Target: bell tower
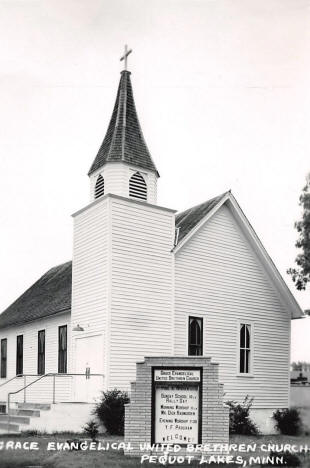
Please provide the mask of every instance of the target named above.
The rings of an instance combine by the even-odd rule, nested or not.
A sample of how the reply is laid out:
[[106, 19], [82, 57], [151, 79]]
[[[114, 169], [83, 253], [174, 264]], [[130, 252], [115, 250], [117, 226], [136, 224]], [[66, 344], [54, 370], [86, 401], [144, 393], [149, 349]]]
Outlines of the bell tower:
[[130, 52], [125, 48], [125, 68], [122, 72], [112, 116], [103, 142], [89, 172], [91, 191], [91, 202], [74, 214], [74, 234], [72, 276], [72, 304], [71, 319], [74, 326], [72, 333], [72, 370], [78, 374], [81, 370], [81, 365], [104, 375], [104, 388], [128, 389], [128, 383], [134, 379], [136, 361], [148, 356], [173, 353], [173, 256], [172, 251], [175, 234], [175, 211], [156, 204], [156, 185], [159, 175], [145, 142], [136, 112], [129, 72], [126, 67], [127, 56]]
[[124, 60], [125, 67], [122, 71], [115, 103], [110, 122], [104, 139], [96, 157], [89, 170], [91, 201], [109, 193], [147, 202], [151, 204], [156, 204], [158, 172], [145, 142], [137, 114], [133, 94], [130, 76], [131, 72], [127, 70], [127, 57], [132, 51], [125, 46], [125, 51], [120, 60]]

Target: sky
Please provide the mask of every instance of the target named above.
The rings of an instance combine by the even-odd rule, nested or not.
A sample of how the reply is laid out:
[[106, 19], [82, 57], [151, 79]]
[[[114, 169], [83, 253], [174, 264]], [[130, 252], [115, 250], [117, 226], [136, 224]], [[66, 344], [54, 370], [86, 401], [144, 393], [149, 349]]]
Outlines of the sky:
[[[158, 204], [178, 210], [183, 210], [231, 189], [286, 282], [303, 308], [310, 308], [310, 293], [296, 291], [285, 270], [294, 265], [296, 233], [294, 223], [302, 215], [298, 200], [310, 166], [309, 150], [310, 84], [310, 0], [0, 0], [0, 200], [0, 312], [9, 305], [48, 269], [72, 258], [72, 213], [89, 203], [89, 184], [87, 173], [102, 141], [111, 115], [122, 65], [119, 60], [126, 42], [133, 50], [129, 61], [136, 104], [145, 139], [161, 176], [158, 187]], [[310, 317], [292, 323], [292, 360], [310, 360]]]

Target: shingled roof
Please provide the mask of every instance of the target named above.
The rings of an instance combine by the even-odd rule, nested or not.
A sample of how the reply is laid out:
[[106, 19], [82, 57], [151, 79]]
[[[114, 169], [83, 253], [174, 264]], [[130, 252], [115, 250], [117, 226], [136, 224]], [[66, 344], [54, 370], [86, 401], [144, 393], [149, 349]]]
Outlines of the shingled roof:
[[[72, 270], [72, 263], [71, 261], [52, 268], [48, 271], [0, 315], [0, 329], [7, 327], [30, 322], [64, 312], [71, 312]], [[180, 227], [179, 241], [183, 239], [220, 201], [226, 194], [225, 193], [200, 204], [176, 215], [176, 227]]]
[[46, 273], [24, 293], [0, 315], [0, 328], [3, 328], [29, 322], [47, 317], [62, 312], [69, 312], [71, 309], [71, 295], [72, 263], [71, 261], [55, 267], [51, 269]]
[[180, 229], [179, 234], [178, 241], [180, 242], [200, 221], [216, 206], [227, 193], [227, 192], [222, 194], [194, 207], [190, 208], [185, 211], [178, 213], [176, 216], [175, 226]]
[[108, 162], [115, 162], [122, 161], [140, 168], [156, 172], [159, 175], [146, 144], [141, 129], [136, 111], [129, 71], [122, 71], [114, 109], [111, 118], [106, 135], [95, 159], [89, 171], [88, 176]]

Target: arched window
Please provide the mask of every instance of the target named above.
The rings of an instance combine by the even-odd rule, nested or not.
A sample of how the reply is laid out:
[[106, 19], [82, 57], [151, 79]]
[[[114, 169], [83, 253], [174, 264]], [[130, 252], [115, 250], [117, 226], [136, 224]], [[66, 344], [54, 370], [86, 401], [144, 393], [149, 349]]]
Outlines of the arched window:
[[138, 172], [134, 173], [136, 174], [133, 174], [129, 181], [129, 195], [130, 197], [139, 199], [143, 200], [147, 200], [147, 186], [145, 181], [142, 175]]
[[95, 199], [96, 199], [104, 195], [104, 178], [100, 175], [99, 175], [96, 181], [95, 188]]
[[202, 318], [190, 317], [189, 318], [189, 342], [188, 340], [189, 348], [189, 355], [202, 355], [203, 351], [202, 347], [203, 339]]
[[250, 373], [251, 371], [250, 365], [251, 361], [251, 325], [247, 324], [240, 324], [240, 353], [239, 372], [242, 373]]

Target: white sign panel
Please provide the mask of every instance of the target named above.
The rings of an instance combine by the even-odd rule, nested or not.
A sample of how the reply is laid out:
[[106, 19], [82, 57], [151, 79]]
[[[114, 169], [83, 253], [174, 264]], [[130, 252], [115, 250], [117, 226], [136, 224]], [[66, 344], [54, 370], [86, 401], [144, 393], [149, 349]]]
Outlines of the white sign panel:
[[194, 382], [200, 383], [200, 369], [190, 369], [192, 370], [184, 369], [155, 369], [154, 374], [154, 382]]
[[198, 444], [199, 412], [199, 386], [191, 385], [172, 385], [174, 384], [163, 387], [157, 386], [155, 389], [155, 443]]

